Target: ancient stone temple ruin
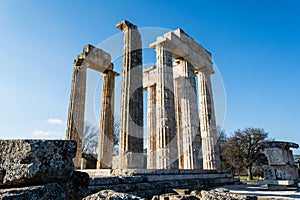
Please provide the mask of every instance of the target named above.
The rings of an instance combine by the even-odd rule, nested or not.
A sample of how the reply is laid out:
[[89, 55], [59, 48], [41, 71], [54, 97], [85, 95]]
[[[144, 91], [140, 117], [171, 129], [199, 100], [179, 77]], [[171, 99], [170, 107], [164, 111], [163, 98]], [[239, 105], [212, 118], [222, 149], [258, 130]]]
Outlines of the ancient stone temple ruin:
[[[213, 68], [212, 55], [192, 38], [180, 29], [168, 32], [158, 37], [150, 46], [156, 53], [156, 64], [143, 70], [142, 51], [142, 40], [137, 26], [125, 20], [115, 26], [124, 33], [124, 40], [122, 70], [122, 78], [119, 144], [119, 169], [140, 169], [144, 168], [151, 169], [159, 169], [220, 170], [220, 159], [218, 146], [216, 145], [218, 138], [212, 90], [211, 76], [214, 72]], [[99, 147], [97, 169], [112, 169], [114, 130], [114, 87], [115, 77], [119, 75], [113, 68], [110, 54], [88, 44], [74, 62], [74, 67], [70, 100], [66, 138], [77, 142], [78, 146], [74, 162], [77, 169], [81, 168], [82, 143], [84, 120], [84, 115], [86, 84], [86, 69], [91, 68], [103, 74], [102, 99], [100, 119]], [[147, 115], [147, 159], [144, 159], [143, 150], [144, 132], [143, 115]], [[147, 113], [143, 113], [143, 91], [148, 91]], [[196, 76], [198, 81], [196, 85]]]
[[[216, 143], [218, 138], [217, 134], [211, 81], [210, 77], [214, 72], [212, 66], [211, 54], [180, 29], [169, 32], [157, 38], [150, 46], [156, 53], [156, 64], [143, 70], [141, 34], [136, 26], [127, 21], [123, 21], [116, 26], [124, 33], [124, 41], [122, 71], [122, 83], [120, 103], [121, 107], [120, 131], [119, 136], [119, 164], [117, 169], [113, 169], [114, 129], [114, 102], [120, 99], [115, 99], [115, 77], [120, 75], [114, 69], [113, 61], [110, 54], [91, 45], [86, 45], [77, 57], [74, 62], [66, 136], [67, 140], [0, 140], [0, 199], [36, 199], [43, 200], [54, 199], [87, 200], [103, 198], [128, 199], [198, 199], [201, 190], [220, 185], [238, 183], [239, 179], [233, 178], [232, 174], [225, 174], [220, 171], [220, 161], [218, 149]], [[84, 118], [88, 68], [101, 73], [103, 77], [98, 154], [96, 169], [86, 169], [82, 151], [82, 143], [84, 128]], [[147, 116], [147, 156], [143, 153], [144, 141], [144, 115]], [[144, 90], [148, 92], [147, 107], [147, 113], [143, 113], [143, 94]], [[201, 195], [209, 194], [201, 191]], [[168, 196], [171, 192], [173, 196]]]

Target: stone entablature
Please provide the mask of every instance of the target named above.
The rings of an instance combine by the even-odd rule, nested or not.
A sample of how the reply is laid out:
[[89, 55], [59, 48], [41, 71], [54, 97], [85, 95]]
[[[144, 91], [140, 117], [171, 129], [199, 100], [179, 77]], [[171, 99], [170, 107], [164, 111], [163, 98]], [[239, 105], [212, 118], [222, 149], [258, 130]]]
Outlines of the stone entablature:
[[214, 73], [213, 66], [212, 68], [213, 64], [211, 57], [211, 53], [206, 50], [191, 37], [186, 34], [182, 29], [178, 29], [174, 30], [167, 33], [162, 36], [157, 37], [157, 41], [151, 44], [150, 45], [151, 48], [155, 49], [157, 45], [161, 45], [165, 47], [172, 53], [172, 57], [177, 58], [182, 58], [187, 61], [191, 63], [195, 67], [195, 71], [207, 71], [211, 74]]

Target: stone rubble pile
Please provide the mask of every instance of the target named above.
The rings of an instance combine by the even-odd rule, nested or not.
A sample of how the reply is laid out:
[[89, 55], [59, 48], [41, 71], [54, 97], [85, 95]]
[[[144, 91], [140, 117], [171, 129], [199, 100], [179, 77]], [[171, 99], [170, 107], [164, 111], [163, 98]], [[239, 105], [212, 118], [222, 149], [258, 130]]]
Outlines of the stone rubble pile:
[[[225, 189], [220, 188], [216, 189], [207, 191], [205, 190], [199, 191], [195, 190], [190, 192], [188, 190], [178, 189], [180, 190], [174, 189], [174, 193], [170, 193], [159, 195], [152, 197], [152, 200], [256, 200], [257, 198], [258, 197], [231, 193], [227, 190]], [[120, 200], [124, 199], [129, 200], [147, 200], [144, 198], [132, 195], [125, 193], [116, 192], [112, 190], [104, 190], [89, 196], [83, 199], [84, 200]]]
[[147, 200], [144, 198], [132, 195], [125, 193], [116, 192], [112, 190], [104, 190], [97, 193], [86, 197], [81, 200], [85, 200], [119, 200], [125, 199], [128, 200]]

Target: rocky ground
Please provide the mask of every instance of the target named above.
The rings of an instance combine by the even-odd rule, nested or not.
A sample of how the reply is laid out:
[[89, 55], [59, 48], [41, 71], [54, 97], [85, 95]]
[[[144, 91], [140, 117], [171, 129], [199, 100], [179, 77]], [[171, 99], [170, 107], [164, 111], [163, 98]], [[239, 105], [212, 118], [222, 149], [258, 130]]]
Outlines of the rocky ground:
[[[166, 194], [159, 195], [152, 197], [152, 200], [253, 200], [257, 199], [255, 196], [239, 194], [229, 192], [229, 190], [222, 188], [219, 188], [211, 190], [206, 191], [206, 190], [199, 191], [195, 190], [190, 192], [190, 191], [182, 189], [174, 189], [174, 192]], [[115, 192], [111, 190], [104, 190], [89, 196], [83, 199], [84, 200], [119, 200], [123, 199], [130, 200], [146, 200], [146, 199], [132, 195], [124, 193], [121, 193]]]
[[[252, 184], [228, 185], [217, 188], [214, 188], [210, 190], [204, 190], [198, 191], [196, 190], [192, 191], [181, 189], [174, 189], [174, 192], [160, 195], [152, 197], [152, 200], [253, 200], [281, 200], [296, 199], [300, 199], [300, 188], [291, 188], [285, 191], [269, 191], [266, 185], [261, 185], [257, 183], [250, 183]], [[82, 200], [119, 200], [123, 199], [130, 200], [146, 200], [143, 198], [128, 194], [115, 192], [111, 190], [104, 190], [89, 196]]]
[[[44, 140], [0, 140], [0, 199], [3, 200], [94, 200], [141, 200], [146, 198], [139, 197], [131, 194], [149, 196], [153, 200], [247, 200], [258, 199], [263, 200], [300, 199], [300, 192], [298, 187], [287, 191], [268, 191], [266, 186], [257, 184], [250, 184], [230, 185], [219, 188], [215, 188], [207, 190], [209, 186], [208, 175], [215, 175], [206, 173], [207, 177], [195, 182], [196, 174], [191, 174], [185, 175], [193, 177], [180, 182], [175, 175], [168, 175], [168, 178], [173, 177], [172, 181], [167, 181], [159, 180], [167, 175], [161, 174], [152, 175], [152, 179], [149, 179], [147, 183], [143, 182], [143, 177], [133, 176], [126, 179], [117, 176], [110, 178], [105, 177], [99, 181], [104, 185], [104, 191], [101, 187], [91, 188], [89, 175], [85, 172], [75, 171], [72, 159], [75, 155], [76, 151], [76, 143], [72, 141], [54, 140], [50, 141]], [[221, 185], [225, 183], [228, 178], [219, 176], [211, 178], [215, 181], [212, 185]], [[118, 187], [108, 187], [106, 185], [115, 186], [116, 183], [120, 183]], [[190, 188], [188, 189], [173, 189], [177, 187]], [[160, 181], [159, 184], [154, 184], [153, 180]], [[130, 192], [128, 193], [116, 192], [112, 190], [121, 191]], [[161, 194], [163, 195], [152, 196], [155, 194]], [[118, 182], [109, 182], [113, 180]], [[195, 188], [199, 190], [190, 190]], [[142, 193], [140, 189], [144, 189]], [[108, 190], [112, 188], [117, 189]]]

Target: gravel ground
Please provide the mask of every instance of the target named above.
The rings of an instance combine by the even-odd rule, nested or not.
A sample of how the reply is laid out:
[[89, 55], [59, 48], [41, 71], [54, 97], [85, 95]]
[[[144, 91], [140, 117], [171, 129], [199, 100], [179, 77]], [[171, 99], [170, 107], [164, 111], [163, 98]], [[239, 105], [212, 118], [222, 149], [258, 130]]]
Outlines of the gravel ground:
[[267, 185], [263, 185], [258, 183], [247, 183], [249, 184], [232, 185], [228, 185], [221, 187], [227, 189], [231, 192], [248, 195], [253, 195], [257, 196], [259, 200], [270, 200], [293, 199], [300, 199], [300, 188], [289, 188], [288, 190], [284, 191], [269, 191], [267, 187]]

